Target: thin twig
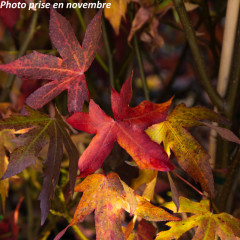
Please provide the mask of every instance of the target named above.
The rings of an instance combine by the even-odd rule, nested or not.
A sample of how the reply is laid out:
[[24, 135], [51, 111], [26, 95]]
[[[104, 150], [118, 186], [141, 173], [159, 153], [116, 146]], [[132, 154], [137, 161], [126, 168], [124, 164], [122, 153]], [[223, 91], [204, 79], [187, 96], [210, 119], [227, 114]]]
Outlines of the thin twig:
[[146, 77], [145, 76], [143, 64], [142, 57], [139, 47], [138, 40], [136, 34], [134, 36], [134, 45], [137, 57], [137, 59], [139, 67], [140, 74], [141, 78], [144, 91], [145, 99], [147, 100], [151, 99], [149, 97], [149, 93], [146, 81]]
[[[81, 25], [85, 33], [86, 29], [86, 25], [84, 21], [83, 17], [79, 8], [74, 8], [75, 11]], [[75, 2], [72, 0], [68, 0], [69, 3], [73, 4]]]
[[222, 211], [224, 211], [227, 204], [228, 198], [231, 191], [232, 190], [233, 182], [236, 181], [236, 176], [238, 172], [240, 165], [240, 148], [239, 148], [237, 153], [229, 170], [227, 175], [226, 180], [222, 189], [217, 199], [218, 199], [217, 205], [219, 210]]
[[174, 174], [180, 179], [192, 188], [202, 196], [205, 196], [206, 197], [203, 192], [202, 192], [195, 187], [193, 185], [183, 178], [178, 174], [174, 171], [171, 172]]
[[212, 52], [214, 59], [216, 67], [217, 66], [219, 65], [219, 57], [216, 48], [217, 47], [216, 42], [215, 32], [215, 28], [211, 20], [211, 18], [209, 10], [208, 1], [204, 0], [202, 0], [201, 3], [203, 10], [203, 19], [204, 25], [208, 31], [210, 36], [210, 41], [209, 43], [211, 52]]
[[111, 87], [115, 89], [114, 73], [113, 62], [113, 56], [111, 51], [110, 46], [109, 40], [107, 34], [106, 27], [104, 19], [102, 19], [102, 26], [103, 38], [107, 54], [108, 58], [109, 74], [110, 81]]
[[[33, 36], [34, 35], [37, 22], [37, 21], [39, 14], [39, 10], [38, 10], [34, 12], [32, 17], [29, 29], [26, 35], [25, 40], [21, 46], [21, 47], [17, 55], [17, 59], [18, 58], [24, 55]], [[2, 94], [0, 97], [0, 102], [2, 102], [6, 101], [9, 96], [10, 92], [15, 80], [15, 75], [10, 75], [8, 79], [4, 89], [3, 90]]]
[[204, 61], [197, 43], [197, 41], [195, 33], [189, 17], [186, 11], [185, 6], [183, 2], [183, 0], [173, 0], [176, 9], [184, 29], [185, 34], [195, 62], [196, 66], [196, 72], [199, 77], [204, 88], [208, 94], [212, 102], [217, 108], [221, 110], [224, 109], [224, 102], [215, 89], [212, 85], [207, 73], [204, 63]]

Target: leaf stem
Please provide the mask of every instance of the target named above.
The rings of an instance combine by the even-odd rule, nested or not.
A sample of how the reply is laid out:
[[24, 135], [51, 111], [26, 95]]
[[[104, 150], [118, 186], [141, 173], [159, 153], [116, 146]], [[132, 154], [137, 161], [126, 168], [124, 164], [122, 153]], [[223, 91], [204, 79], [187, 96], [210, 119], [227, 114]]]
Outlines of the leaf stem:
[[[36, 28], [37, 21], [39, 14], [39, 10], [38, 10], [34, 12], [32, 17], [29, 29], [26, 35], [25, 40], [22, 45], [17, 55], [17, 59], [18, 58], [22, 56], [23, 56], [26, 51], [29, 44], [35, 32], [35, 28]], [[0, 102], [2, 102], [6, 101], [9, 96], [10, 92], [15, 80], [16, 76], [14, 75], [10, 75], [8, 78], [7, 82], [4, 89], [3, 88], [2, 94], [0, 97]]]
[[[71, 221], [72, 223], [72, 219], [69, 214], [67, 206], [65, 200], [64, 195], [61, 189], [59, 187], [59, 199], [63, 205], [64, 215], [70, 225]], [[81, 231], [76, 225], [72, 225], [71, 227], [72, 227], [74, 231], [81, 240], [89, 240]]]
[[180, 179], [192, 188], [201, 195], [206, 197], [203, 192], [202, 192], [195, 187], [190, 183], [187, 181], [174, 171], [171, 172], [174, 174]]
[[149, 92], [148, 89], [145, 75], [144, 70], [142, 58], [142, 55], [139, 47], [138, 40], [136, 34], [134, 34], [134, 47], [136, 52], [138, 64], [139, 65], [139, 69], [141, 78], [144, 91], [145, 98], [146, 100], [150, 100], [149, 96]]
[[[80, 23], [85, 33], [86, 29], [86, 25], [84, 21], [84, 19], [81, 12], [79, 8], [74, 8], [74, 9], [76, 13]], [[107, 66], [103, 60], [99, 55], [98, 53], [96, 56], [96, 59], [104, 71], [107, 73], [109, 72], [109, 70]], [[68, 0], [68, 2], [73, 3], [75, 2], [72, 0]]]
[[205, 68], [204, 61], [197, 43], [197, 39], [192, 25], [189, 17], [186, 10], [183, 0], [173, 0], [173, 1], [181, 22], [183, 26], [186, 37], [187, 40], [193, 56], [196, 66], [195, 70], [197, 75], [198, 75], [205, 90], [208, 94], [212, 102], [218, 109], [222, 110], [225, 108], [223, 99], [221, 98], [215, 89], [212, 85]]
[[115, 89], [114, 73], [113, 62], [113, 56], [111, 51], [110, 46], [109, 40], [107, 35], [106, 26], [104, 19], [102, 17], [102, 26], [103, 38], [107, 54], [108, 58], [109, 75], [111, 87]]

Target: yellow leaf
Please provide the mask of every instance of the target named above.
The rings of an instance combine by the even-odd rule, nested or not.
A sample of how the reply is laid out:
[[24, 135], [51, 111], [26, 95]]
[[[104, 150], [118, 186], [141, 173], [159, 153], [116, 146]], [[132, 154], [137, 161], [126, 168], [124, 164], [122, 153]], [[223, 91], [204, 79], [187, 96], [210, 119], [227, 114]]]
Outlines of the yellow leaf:
[[166, 121], [153, 125], [146, 130], [147, 133], [153, 141], [159, 143], [163, 142], [164, 146], [166, 152], [170, 155], [170, 149], [173, 151], [175, 156], [178, 161], [179, 165], [187, 172], [191, 175], [194, 180], [200, 183], [203, 189], [211, 195], [214, 196], [214, 186], [212, 173], [211, 168], [209, 161], [210, 156], [207, 152], [194, 138], [187, 130], [186, 128], [203, 125], [199, 120], [206, 120], [213, 121], [221, 123], [225, 123], [228, 121], [226, 119], [214, 112], [210, 110], [203, 107], [197, 107], [187, 108], [184, 104], [180, 104], [168, 115]]
[[134, 190], [137, 190], [141, 185], [146, 184], [144, 191], [142, 196], [149, 200], [149, 201], [153, 199], [154, 193], [157, 177], [158, 171], [153, 170], [149, 169], [142, 169], [140, 170], [139, 171], [139, 176], [132, 181], [132, 186]]
[[111, 7], [109, 8], [105, 8], [104, 11], [105, 17], [108, 19], [112, 26], [114, 30], [117, 35], [119, 34], [119, 29], [122, 17], [125, 18], [125, 14], [127, 9], [127, 4], [128, 0], [107, 0], [106, 3], [111, 3]]
[[[195, 202], [183, 197], [180, 197], [180, 207], [178, 212], [183, 213], [190, 213], [195, 214], [181, 221], [173, 222], [172, 221], [167, 223], [168, 226], [171, 227], [169, 230], [158, 233], [156, 240], [167, 240], [178, 239], [186, 232], [195, 227], [197, 227], [193, 239], [198, 240], [215, 240], [218, 235], [222, 240], [228, 239], [235, 240], [239, 239], [240, 235], [240, 220], [226, 213], [214, 214], [210, 212], [209, 201], [207, 200], [203, 200], [199, 203]], [[177, 212], [176, 205], [172, 202], [163, 205], [176, 213]]]
[[[14, 144], [10, 141], [15, 138], [14, 132], [13, 130], [5, 129], [1, 131], [0, 132], [0, 178], [2, 177], [7, 168], [8, 162], [8, 158], [6, 155], [6, 148], [10, 153], [14, 148]], [[5, 210], [5, 202], [7, 195], [8, 197], [9, 179], [5, 179], [0, 181], [0, 192], [3, 210], [4, 212]]]

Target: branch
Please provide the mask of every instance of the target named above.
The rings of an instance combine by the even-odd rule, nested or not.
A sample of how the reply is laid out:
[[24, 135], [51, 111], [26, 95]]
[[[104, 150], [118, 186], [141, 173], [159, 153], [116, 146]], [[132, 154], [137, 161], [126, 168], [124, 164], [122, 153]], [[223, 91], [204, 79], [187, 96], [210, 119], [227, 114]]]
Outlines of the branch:
[[198, 46], [196, 36], [188, 15], [186, 11], [185, 6], [183, 2], [183, 0], [173, 0], [176, 9], [184, 29], [185, 34], [195, 62], [196, 66], [196, 73], [199, 77], [204, 88], [208, 94], [212, 102], [218, 109], [223, 110], [224, 108], [224, 104], [223, 100], [212, 85], [206, 71], [203, 58], [200, 52], [200, 50]]

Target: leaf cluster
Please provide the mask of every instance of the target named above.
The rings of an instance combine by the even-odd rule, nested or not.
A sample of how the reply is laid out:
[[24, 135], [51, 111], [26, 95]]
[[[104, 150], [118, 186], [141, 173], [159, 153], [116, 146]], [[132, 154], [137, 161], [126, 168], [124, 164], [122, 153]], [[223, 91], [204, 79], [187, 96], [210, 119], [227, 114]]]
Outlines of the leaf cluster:
[[[211, 124], [229, 125], [229, 121], [219, 114], [202, 106], [188, 107], [182, 103], [171, 110], [173, 97], [162, 103], [144, 101], [134, 107], [130, 107], [132, 96], [132, 84], [133, 74], [123, 83], [119, 94], [112, 86], [111, 91], [111, 104], [113, 117], [108, 116], [90, 96], [85, 75], [97, 54], [102, 31], [101, 9], [88, 25], [81, 46], [69, 22], [51, 7], [49, 32], [50, 38], [61, 57], [40, 53], [35, 51], [6, 64], [0, 65], [0, 70], [16, 75], [22, 79], [46, 80], [41, 87], [34, 90], [27, 99], [21, 114], [15, 115], [0, 121], [0, 192], [3, 208], [5, 208], [5, 199], [8, 194], [8, 178], [20, 173], [26, 168], [35, 164], [45, 146], [48, 146], [46, 157], [43, 161], [44, 168], [43, 181], [39, 197], [41, 212], [41, 225], [46, 221], [60, 176], [64, 147], [68, 156], [69, 187], [59, 190], [59, 198], [64, 205], [62, 212], [51, 210], [56, 216], [64, 216], [69, 222], [68, 226], [56, 236], [55, 240], [59, 240], [71, 225], [80, 236], [79, 230], [75, 225], [82, 222], [94, 211], [96, 239], [152, 239], [156, 234], [156, 229], [150, 222], [165, 221], [170, 230], [158, 232], [156, 239], [178, 239], [186, 232], [197, 226], [193, 239], [214, 239], [218, 236], [222, 239], [238, 239], [240, 235], [240, 221], [228, 213], [214, 213], [209, 204], [214, 204], [215, 191], [213, 173], [208, 152], [190, 133], [191, 127], [204, 126], [214, 129], [223, 139], [240, 144], [240, 139], [228, 129]], [[159, 199], [154, 195], [159, 172], [174, 172], [184, 170], [195, 182], [199, 183], [204, 193], [198, 190], [205, 198], [198, 203], [184, 197], [178, 197], [178, 190], [170, 174], [168, 173], [173, 202], [165, 203], [163, 208], [152, 204], [153, 197], [155, 204]], [[166, 1], [156, 8], [155, 1], [136, 1], [139, 7], [132, 24], [128, 39], [130, 43], [135, 33], [148, 22], [149, 28], [142, 31], [142, 39], [146, 41], [149, 36], [154, 48], [162, 46], [163, 40], [157, 30], [159, 23], [157, 16], [170, 9], [176, 14], [171, 1]], [[105, 173], [102, 165], [113, 149], [115, 142], [128, 153], [132, 160], [131, 165], [139, 170], [139, 176], [133, 180], [131, 187], [123, 181], [117, 172]], [[105, 9], [104, 13], [118, 35], [121, 18], [125, 16], [128, 0], [118, 0], [113, 3], [112, 13]], [[69, 116], [66, 120], [56, 108], [48, 115], [37, 110], [48, 104], [49, 110], [53, 106], [50, 102], [67, 89], [67, 105]], [[73, 142], [71, 135], [73, 128], [94, 135], [87, 147], [83, 149], [79, 158], [79, 150]], [[74, 214], [73, 219], [67, 214], [65, 199], [70, 191], [83, 193]], [[126, 227], [123, 226], [125, 211], [131, 219]], [[182, 213], [194, 214], [182, 220]], [[75, 186], [76, 178], [85, 178]], [[167, 208], [180, 216], [174, 215], [165, 210]], [[88, 110], [84, 109], [84, 104], [89, 101]], [[117, 8], [120, 12], [115, 16]], [[169, 157], [174, 154], [175, 159]], [[142, 231], [146, 225], [146, 232]]]

